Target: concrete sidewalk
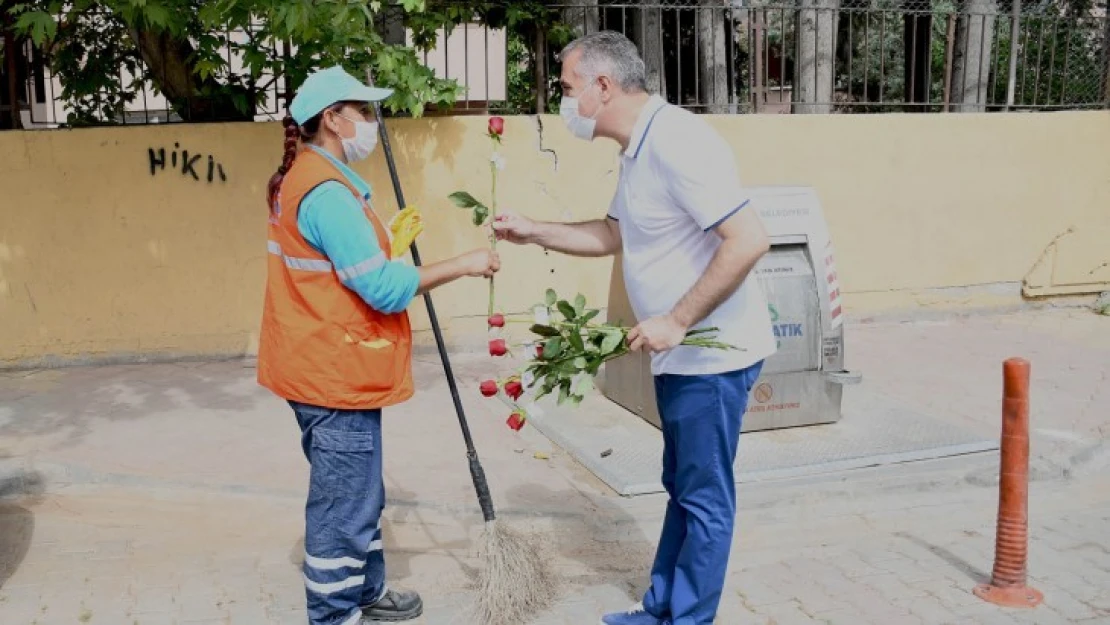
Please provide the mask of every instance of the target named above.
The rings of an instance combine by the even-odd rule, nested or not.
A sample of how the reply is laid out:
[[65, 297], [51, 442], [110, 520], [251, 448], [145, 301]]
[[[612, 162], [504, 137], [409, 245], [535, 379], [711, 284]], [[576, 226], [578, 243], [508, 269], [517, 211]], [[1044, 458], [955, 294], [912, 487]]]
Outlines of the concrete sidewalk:
[[[1001, 610], [976, 599], [969, 590], [990, 575], [994, 535], [997, 456], [985, 455], [743, 486], [730, 577], [718, 621], [725, 624], [1110, 623], [1110, 358], [1110, 320], [1079, 309], [929, 322], [864, 324], [848, 327], [848, 366], [865, 372], [865, 383], [932, 415], [997, 435], [1002, 359], [1018, 354], [1033, 360], [1034, 478], [1031, 500], [1031, 578], [1047, 599], [1034, 611]], [[0, 624], [305, 623], [300, 575], [306, 470], [290, 409], [254, 384], [254, 369], [240, 361], [0, 372]], [[625, 608], [642, 594], [665, 499], [655, 495], [622, 500], [530, 428], [518, 435], [505, 428], [502, 404], [480, 398], [475, 387], [489, 365], [488, 358], [462, 354], [454, 358], [474, 434], [502, 519], [551, 537], [557, 558], [553, 563], [567, 580], [560, 603], [536, 624], [592, 625], [603, 611]], [[481, 524], [450, 399], [437, 360], [427, 356], [416, 364], [419, 393], [414, 400], [386, 414], [384, 444], [388, 496], [384, 536], [391, 583], [420, 590], [426, 598], [425, 624], [459, 623]], [[620, 410], [595, 397], [582, 410]]]

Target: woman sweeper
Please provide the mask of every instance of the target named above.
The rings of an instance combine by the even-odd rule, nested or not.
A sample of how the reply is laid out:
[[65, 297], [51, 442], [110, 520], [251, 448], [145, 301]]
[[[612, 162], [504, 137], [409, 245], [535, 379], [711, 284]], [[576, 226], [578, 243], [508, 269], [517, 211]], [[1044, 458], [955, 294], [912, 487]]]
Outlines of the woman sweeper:
[[416, 295], [466, 276], [491, 277], [501, 265], [495, 252], [482, 248], [430, 266], [416, 267], [396, 261], [423, 227], [414, 211], [404, 210], [393, 223], [394, 241], [371, 206], [371, 187], [349, 167], [373, 153], [379, 133], [371, 104], [390, 96], [391, 90], [366, 86], [337, 66], [310, 74], [294, 98], [286, 118], [283, 161], [268, 185], [269, 220], [268, 273], [258, 360], [258, 382], [290, 403], [302, 433], [302, 448], [311, 466], [306, 511], [305, 552], [303, 570], [309, 620], [312, 625], [339, 625], [410, 620], [422, 614], [422, 602], [417, 594], [387, 588], [380, 526], [385, 497], [382, 467], [381, 410], [409, 399], [413, 393], [411, 366], [412, 337], [406, 309]]

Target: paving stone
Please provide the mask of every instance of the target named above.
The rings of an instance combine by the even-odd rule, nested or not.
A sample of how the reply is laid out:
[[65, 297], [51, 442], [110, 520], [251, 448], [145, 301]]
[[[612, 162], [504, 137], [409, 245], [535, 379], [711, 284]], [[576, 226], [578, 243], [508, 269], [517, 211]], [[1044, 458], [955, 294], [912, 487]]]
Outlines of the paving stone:
[[784, 603], [790, 599], [790, 593], [788, 588], [775, 589], [758, 580], [758, 575], [736, 574], [729, 586], [736, 588], [736, 593], [747, 607], [753, 607]]
[[937, 600], [939, 605], [951, 611], [957, 608], [981, 604], [985, 602], [973, 594], [970, 584], [966, 587], [957, 586], [946, 580], [928, 580], [914, 584], [914, 588], [922, 591]]
[[883, 573], [884, 571], [867, 562], [854, 551], [850, 551], [830, 560], [830, 565], [843, 572], [845, 576], [850, 579], [854, 579]]
[[[1070, 591], [1058, 587], [1054, 590], [1045, 591], [1044, 604], [1048, 606], [1066, 618], [1076, 621], [1101, 617], [1110, 616], [1110, 611], [1105, 611], [1095, 608], [1088, 603], [1078, 600]], [[1083, 592], [1085, 588], [1080, 587], [1075, 592]]]
[[224, 606], [227, 616], [227, 620], [230, 625], [236, 625], [240, 623], [269, 623], [270, 620], [267, 612], [261, 604], [257, 602], [236, 602], [234, 603], [229, 603]]
[[1069, 619], [1047, 606], [1042, 605], [1030, 610], [1013, 611], [1009, 614], [1013, 620], [1024, 625], [1071, 625], [1077, 622]]
[[179, 611], [180, 607], [176, 600], [179, 590], [177, 586], [135, 586], [135, 614], [158, 613], [175, 613]]
[[908, 609], [911, 614], [927, 624], [956, 623], [960, 617], [955, 613], [947, 609], [935, 597], [913, 597], [908, 599], [894, 601], [896, 605]]
[[804, 612], [796, 601], [791, 602], [767, 605], [758, 607], [754, 610], [758, 616], [766, 617], [769, 623], [773, 623], [776, 625], [812, 625], [817, 622], [814, 618]]
[[848, 610], [841, 610], [815, 615], [814, 621], [823, 625], [879, 625], [879, 622], [864, 617], [856, 610], [850, 609]]

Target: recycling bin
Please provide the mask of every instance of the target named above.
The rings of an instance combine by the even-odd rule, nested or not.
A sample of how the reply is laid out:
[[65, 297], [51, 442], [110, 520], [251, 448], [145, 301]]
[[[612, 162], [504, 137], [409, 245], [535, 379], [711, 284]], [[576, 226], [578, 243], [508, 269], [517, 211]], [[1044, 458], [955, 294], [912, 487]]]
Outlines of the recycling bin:
[[[751, 206], [758, 210], [771, 240], [770, 250], [757, 264], [749, 278], [758, 280], [767, 299], [778, 350], [766, 362], [749, 398], [742, 431], [754, 431], [837, 422], [841, 417], [843, 385], [860, 382], [861, 375], [844, 370], [844, 320], [833, 246], [818, 198], [812, 187], [752, 187]], [[637, 353], [609, 362], [605, 367], [602, 391], [610, 399], [660, 428], [648, 353]], [[608, 319], [634, 319], [625, 289], [619, 256], [614, 264], [608, 308]]]

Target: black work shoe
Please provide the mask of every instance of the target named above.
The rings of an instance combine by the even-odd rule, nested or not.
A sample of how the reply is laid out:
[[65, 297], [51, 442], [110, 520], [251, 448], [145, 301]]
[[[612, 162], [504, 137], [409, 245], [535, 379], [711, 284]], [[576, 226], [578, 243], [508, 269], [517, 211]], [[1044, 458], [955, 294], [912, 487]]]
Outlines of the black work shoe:
[[387, 589], [383, 597], [373, 604], [362, 608], [362, 613], [365, 620], [369, 622], [395, 622], [411, 620], [421, 616], [423, 608], [422, 600], [416, 592], [408, 591], [398, 591]]

